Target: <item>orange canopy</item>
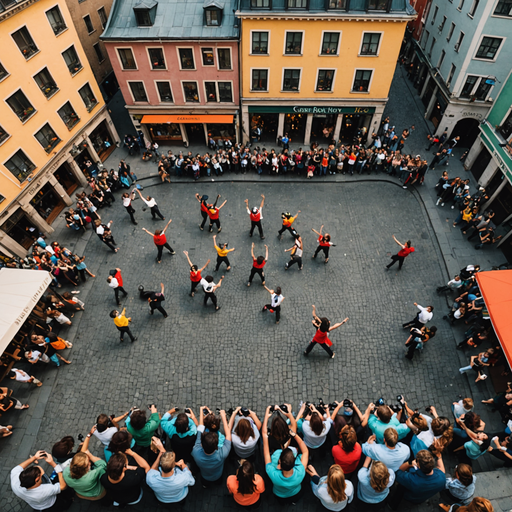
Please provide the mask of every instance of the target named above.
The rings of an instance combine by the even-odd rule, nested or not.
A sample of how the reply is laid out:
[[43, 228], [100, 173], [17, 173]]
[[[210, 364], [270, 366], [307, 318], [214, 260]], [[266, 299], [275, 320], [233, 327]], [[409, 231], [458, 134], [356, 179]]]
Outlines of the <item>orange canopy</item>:
[[144, 115], [141, 121], [142, 124], [154, 124], [177, 123], [217, 123], [228, 124], [233, 123], [233, 115]]
[[512, 270], [494, 271], [480, 272], [476, 274], [476, 278], [486, 305], [488, 309], [493, 327], [501, 345], [510, 366], [512, 366]]

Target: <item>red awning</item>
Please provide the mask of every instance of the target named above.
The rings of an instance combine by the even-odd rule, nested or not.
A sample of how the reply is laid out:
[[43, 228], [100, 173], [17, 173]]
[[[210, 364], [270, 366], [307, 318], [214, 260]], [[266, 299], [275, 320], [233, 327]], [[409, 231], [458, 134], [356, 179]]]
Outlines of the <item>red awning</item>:
[[476, 278], [486, 305], [488, 309], [493, 327], [510, 366], [512, 366], [512, 270], [494, 271], [480, 272], [476, 274]]

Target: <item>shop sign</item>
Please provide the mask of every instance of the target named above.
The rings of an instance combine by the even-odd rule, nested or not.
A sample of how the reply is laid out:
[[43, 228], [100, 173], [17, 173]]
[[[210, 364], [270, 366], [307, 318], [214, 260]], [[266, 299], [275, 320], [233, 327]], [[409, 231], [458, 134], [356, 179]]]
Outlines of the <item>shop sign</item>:
[[464, 111], [462, 114], [463, 117], [473, 117], [477, 119], [481, 120], [483, 119], [483, 115], [481, 113], [469, 111]]
[[503, 160], [495, 148], [493, 150], [492, 154], [498, 165], [498, 166], [504, 175], [510, 176], [510, 171], [508, 167]]
[[248, 106], [249, 113], [292, 113], [315, 114], [325, 115], [330, 114], [373, 114], [375, 111], [375, 107], [333, 107], [311, 106], [263, 106]]

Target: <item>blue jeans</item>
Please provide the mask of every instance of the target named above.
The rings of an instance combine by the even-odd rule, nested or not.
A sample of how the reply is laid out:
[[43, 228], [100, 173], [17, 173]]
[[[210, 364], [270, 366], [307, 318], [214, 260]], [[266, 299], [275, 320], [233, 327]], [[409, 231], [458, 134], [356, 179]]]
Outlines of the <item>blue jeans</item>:
[[327, 166], [321, 166], [321, 171], [320, 175], [326, 175], [327, 171]]

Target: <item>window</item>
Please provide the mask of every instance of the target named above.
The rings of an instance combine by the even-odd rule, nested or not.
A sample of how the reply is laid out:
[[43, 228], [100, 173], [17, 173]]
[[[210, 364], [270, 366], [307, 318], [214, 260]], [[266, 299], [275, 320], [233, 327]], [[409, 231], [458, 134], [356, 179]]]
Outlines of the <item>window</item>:
[[456, 70], [456, 66], [453, 64], [452, 63], [450, 70], [447, 81], [447, 86], [449, 87], [452, 81]]
[[163, 51], [161, 48], [149, 48], [148, 50], [151, 66], [153, 70], [157, 70], [166, 69], [166, 66]]
[[162, 102], [173, 102], [173, 98], [170, 83], [167, 81], [159, 81], [157, 82], [156, 82], [159, 95], [161, 103]]
[[369, 92], [370, 81], [372, 76], [372, 70], [356, 70], [352, 91], [353, 92]]
[[498, 15], [512, 17], [512, 0], [499, 0], [494, 12], [494, 15]]
[[492, 87], [492, 84], [485, 83], [487, 82], [487, 81], [485, 77], [484, 77], [480, 79], [480, 82], [474, 94], [476, 100], [485, 101]]
[[256, 91], [268, 91], [268, 70], [264, 69], [252, 69], [252, 85], [251, 90]]
[[364, 33], [363, 38], [362, 44], [360, 52], [361, 55], [377, 55], [378, 53], [379, 45], [381, 34], [377, 33]]
[[194, 70], [195, 66], [193, 54], [193, 50], [189, 48], [179, 48], [179, 56], [181, 69], [186, 70]]
[[432, 52], [436, 42], [436, 38], [433, 38], [431, 44], [428, 54], [430, 58], [432, 54]]
[[455, 51], [459, 52], [462, 42], [464, 38], [465, 34], [461, 31], [458, 38], [457, 42], [455, 45]]
[[284, 69], [282, 91], [288, 91], [297, 92], [299, 91], [301, 70], [297, 69]]
[[217, 102], [217, 99], [216, 86], [215, 82], [205, 82], [206, 100], [208, 102]]
[[25, 58], [25, 59], [29, 59], [33, 55], [39, 51], [26, 27], [22, 27], [22, 28], [12, 34], [12, 36], [19, 49]]
[[132, 50], [129, 48], [118, 48], [117, 50], [121, 64], [123, 70], [133, 70], [137, 69], [137, 65], [134, 58]]
[[4, 12], [3, 11], [8, 9], [17, 3], [17, 1], [15, 0], [0, 0], [0, 12]]
[[58, 89], [56, 84], [49, 72], [47, 68], [45, 68], [33, 77], [35, 81], [44, 95], [48, 98], [52, 96]]
[[158, 3], [159, 2], [152, 0], [141, 1], [141, 2], [133, 7], [134, 12], [137, 24], [140, 27], [148, 27], [153, 25], [155, 20]]
[[435, 22], [439, 9], [437, 5], [435, 7], [431, 21], [432, 26]]
[[503, 136], [505, 140], [508, 140], [509, 138], [512, 134], [512, 112], [510, 112], [508, 116], [501, 126], [498, 129], [499, 133]]
[[318, 74], [316, 87], [316, 91], [321, 92], [332, 92], [333, 81], [335, 70], [319, 70]]
[[19, 90], [16, 92], [6, 100], [10, 107], [19, 118], [23, 122], [27, 121], [36, 111], [25, 95], [21, 90]]
[[35, 135], [36, 138], [43, 148], [46, 153], [50, 153], [53, 149], [61, 140], [47, 122]]
[[269, 32], [252, 32], [252, 37], [251, 54], [268, 54], [268, 46]]
[[20, 148], [8, 161], [4, 163], [5, 167], [21, 182], [24, 182], [29, 175], [36, 167], [32, 162]]
[[0, 126], [0, 144], [1, 144], [6, 140], [9, 138], [9, 134]]
[[55, 35], [57, 35], [64, 31], [67, 27], [60, 10], [58, 6], [56, 6], [46, 12], [46, 15], [49, 22]]
[[446, 54], [445, 50], [442, 50], [441, 53], [437, 66], [438, 69], [440, 69], [443, 63], [444, 59], [446, 55]]
[[425, 31], [425, 36], [423, 40], [422, 48], [425, 50], [428, 42], [429, 38], [430, 35], [428, 31]]
[[183, 86], [185, 99], [186, 102], [193, 102], [198, 103], [199, 101], [199, 94], [198, 89], [197, 82], [183, 82]]
[[218, 82], [219, 97], [219, 101], [222, 102], [233, 102], [232, 87], [232, 86], [231, 82]]
[[9, 74], [2, 64], [0, 62], [0, 81], [1, 81], [9, 75]]
[[73, 75], [79, 72], [83, 67], [81, 63], [77, 53], [73, 45], [62, 54], [63, 57], [70, 73]]
[[452, 36], [455, 29], [455, 25], [452, 21], [450, 28], [450, 29], [447, 36], [447, 40], [448, 42], [450, 41]]
[[133, 97], [135, 102], [148, 102], [148, 100], [144, 86], [144, 83], [141, 81], [134, 81], [132, 82], [128, 82]]
[[345, 10], [347, 7], [347, 0], [329, 0], [329, 9], [341, 9]]
[[292, 55], [300, 55], [302, 52], [302, 42], [303, 32], [286, 32], [285, 50], [285, 54]]
[[447, 20], [447, 17], [445, 16], [443, 16], [443, 19], [441, 23], [438, 28], [439, 31], [442, 32], [444, 28], [445, 24]]
[[459, 4], [457, 8], [460, 12], [461, 11], [464, 5], [465, 0], [460, 0]]
[[102, 7], [97, 11], [103, 29], [105, 29], [107, 22], [108, 18], [104, 7]]
[[489, 60], [494, 60], [501, 44], [503, 39], [501, 38], [487, 37], [483, 37], [483, 38], [479, 48], [476, 54], [476, 58], [484, 59]]
[[230, 70], [232, 69], [231, 64], [231, 52], [229, 48], [218, 48], [217, 51], [218, 62], [218, 66], [220, 70]]
[[213, 49], [211, 48], [201, 48], [203, 66], [213, 66], [214, 64], [214, 56]]
[[479, 4], [479, 0], [474, 0], [472, 5], [468, 14], [470, 17], [474, 17], [474, 16]]
[[468, 76], [459, 96], [463, 98], [469, 99], [471, 95], [472, 90], [473, 90], [478, 78], [477, 76], [469, 75]]
[[308, 0], [287, 0], [287, 8], [290, 9], [307, 9], [308, 7]]
[[391, 2], [388, 0], [369, 0], [368, 5], [368, 10], [388, 10], [388, 4]]
[[206, 25], [209, 26], [220, 26], [221, 24], [223, 11], [219, 8], [208, 8], [204, 10], [205, 14]]
[[67, 102], [57, 111], [60, 117], [70, 131], [80, 120], [80, 119], [73, 108], [70, 102]]
[[251, 0], [251, 8], [254, 9], [270, 9], [271, 5], [271, 0]]
[[321, 53], [323, 55], [337, 55], [338, 51], [338, 46], [340, 37], [340, 33], [330, 32], [324, 32], [323, 37]]
[[99, 63], [103, 62], [105, 59], [99, 42], [95, 44], [94, 43], [93, 48], [97, 56]]
[[88, 111], [90, 112], [95, 106], [98, 103], [91, 88], [89, 84], [84, 85], [80, 90], [79, 88], [79, 93]]
[[86, 28], [89, 34], [95, 31], [89, 14], [83, 17], [83, 18]]

